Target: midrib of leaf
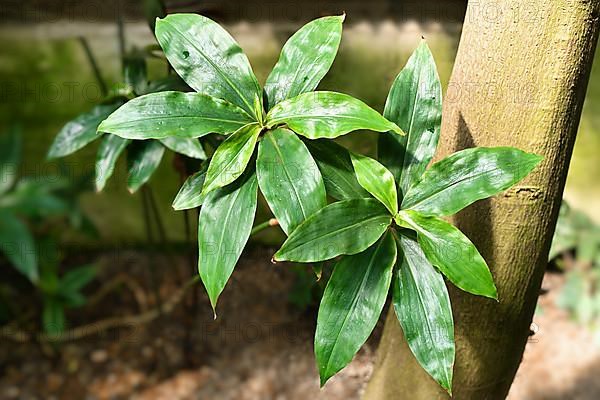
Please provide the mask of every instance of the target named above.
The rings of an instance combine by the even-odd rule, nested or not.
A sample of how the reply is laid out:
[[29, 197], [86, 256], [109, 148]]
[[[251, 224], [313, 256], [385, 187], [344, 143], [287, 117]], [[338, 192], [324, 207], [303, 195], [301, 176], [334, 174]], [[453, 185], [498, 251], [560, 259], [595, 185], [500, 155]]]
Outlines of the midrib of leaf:
[[[224, 223], [223, 226], [229, 226], [229, 221], [232, 211], [232, 210], [237, 208], [232, 206], [228, 208], [226, 215], [224, 219]], [[231, 204], [233, 204], [237, 203], [237, 199], [238, 199], [243, 189], [243, 185], [241, 185], [236, 191], [236, 192], [232, 201]], [[224, 239], [226, 229], [221, 229], [221, 233], [218, 245], [219, 253], [221, 249]], [[211, 298], [211, 302], [212, 304], [212, 300]], [[213, 275], [212, 272], [211, 275]], [[249, 182], [244, 182], [247, 183]]]
[[[417, 82], [416, 91], [413, 101], [413, 107], [409, 124], [409, 132], [407, 132], [407, 143], [405, 151], [409, 149], [409, 142], [412, 143], [411, 139], [412, 137], [415, 113], [417, 108], [417, 99], [420, 98], [420, 93], [419, 89], [422, 76], [421, 73], [423, 71], [419, 71]], [[404, 186], [406, 186], [411, 182], [407, 182], [407, 178], [406, 178], [409, 167], [411, 165], [408, 159], [411, 158], [405, 156], [403, 160], [402, 177], [402, 190], [408, 190], [409, 188]]]
[[317, 240], [325, 238], [335, 234], [339, 234], [358, 225], [369, 222], [376, 219], [381, 218], [388, 218], [388, 215], [380, 215], [374, 216], [360, 221], [344, 227], [335, 231], [329, 232], [321, 236], [317, 237], [297, 246], [296, 249], [298, 249], [308, 245], [313, 242]]
[[198, 47], [185, 35], [172, 24], [169, 23], [170, 26], [182, 36], [185, 40], [187, 42], [201, 54], [204, 58], [212, 66], [214, 70], [218, 72], [221, 77], [225, 80], [230, 87], [238, 96], [249, 109], [250, 110], [254, 110], [253, 106], [251, 106], [245, 98], [224, 72]]
[[[373, 262], [379, 251], [384, 241], [385, 240], [380, 240], [369, 262], [367, 270], [363, 276], [361, 283], [358, 288], [354, 293], [351, 310], [354, 311], [358, 302], [358, 298], [357, 294], [361, 292], [364, 288], [368, 279], [370, 273], [373, 266]], [[331, 351], [329, 354], [326, 369], [328, 371], [330, 367], [331, 360], [331, 356], [335, 351], [339, 342], [339, 337], [346, 324], [351, 313], [349, 311], [344, 317], [341, 328], [337, 331], [335, 340]]]
[[[449, 185], [444, 185], [441, 189], [436, 191], [432, 193], [426, 197], [411, 205], [406, 208], [411, 209], [416, 206], [421, 204], [445, 191], [450, 189], [455, 186], [467, 180], [478, 178], [481, 176], [500, 169], [501, 168], [496, 167], [480, 172], [476, 174], [463, 177]], [[409, 193], [410, 195], [410, 190]]]
[[[283, 156], [278, 145], [272, 135], [269, 135], [269, 139], [273, 144], [281, 162], [282, 167], [289, 182], [292, 183], [292, 180], [287, 169], [285, 164], [283, 160]], [[304, 208], [304, 206], [300, 198], [295, 185], [291, 184], [294, 194], [297, 200], [303, 215], [303, 220], [305, 220], [308, 216]]]
[[158, 157], [156, 155], [152, 154], [151, 153], [151, 157], [147, 157], [148, 152], [147, 154], [146, 152], [145, 155], [142, 159], [138, 159], [135, 164], [132, 168], [132, 172], [134, 175], [138, 175], [145, 169], [154, 165]]
[[[370, 181], [374, 181], [376, 182], [380, 177], [372, 172], [368, 167], [366, 173], [369, 175]], [[390, 198], [387, 193], [384, 193], [384, 197], [393, 209], [393, 199]], [[395, 213], [393, 211], [388, 209], [391, 213]], [[388, 208], [388, 205], [384, 204], [385, 207]], [[386, 190], [383, 191], [386, 192], [388, 191]], [[369, 192], [368, 189], [367, 192]], [[360, 185], [360, 180], [359, 183]]]
[[[428, 317], [427, 309], [423, 301], [423, 297], [421, 294], [421, 290], [420, 286], [416, 283], [416, 279], [414, 279], [414, 274], [409, 266], [409, 272], [414, 282], [417, 289], [418, 296], [417, 297], [422, 310], [426, 320], [427, 329], [429, 334], [427, 338], [429, 343], [434, 342], [430, 339], [433, 337], [433, 332], [434, 330]], [[445, 376], [447, 381], [449, 377], [445, 368], [443, 368]], [[436, 357], [438, 364], [438, 366], [443, 364], [438, 357]], [[437, 356], [437, 352], [433, 353]], [[435, 346], [430, 346], [431, 349]], [[407, 264], [409, 264], [408, 261], [407, 259]]]
[[[292, 83], [296, 81], [297, 76], [300, 69], [300, 65], [297, 65], [295, 70], [294, 73], [293, 79], [289, 81], [290, 83], [291, 84], [286, 85], [287, 92], [285, 96], [280, 100], [280, 102], [285, 100], [289, 98], [289, 94], [290, 94], [292, 87]], [[288, 57], [288, 62], [291, 61]]]
[[[198, 119], [211, 121], [228, 122], [233, 122], [241, 124], [246, 123], [246, 125], [249, 123], [255, 123], [250, 121], [230, 120], [221, 118], [207, 117], [199, 115], [189, 115], [181, 116], [172, 115], [168, 116], [158, 116], [148, 117], [132, 120], [127, 120], [131, 124], [135, 124], [136, 122], [145, 121], [172, 119]], [[127, 123], [120, 123], [123, 125], [127, 126]]]
[[323, 118], [346, 119], [352, 120], [367, 121], [368, 123], [368, 119], [360, 117], [353, 116], [346, 114], [325, 115], [315, 114], [293, 114], [291, 115], [286, 115], [286, 116], [271, 120], [271, 126], [283, 122], [287, 119], [293, 118], [296, 119], [302, 119]]
[[[299, 72], [301, 68], [299, 67], [306, 65], [305, 63], [300, 64], [302, 65], [298, 64], [295, 69], [293, 77], [289, 82], [295, 82], [297, 78]], [[289, 96], [292, 91], [292, 85], [287, 83], [286, 88], [288, 92], [279, 102], [284, 101], [292, 97]], [[298, 95], [304, 93], [307, 86], [307, 81], [304, 81], [300, 89], [299, 94], [295, 94]], [[316, 29], [312, 29], [309, 31], [307, 31], [303, 38], [310, 36]], [[322, 57], [318, 56], [311, 64], [317, 63]], [[283, 55], [283, 50], [278, 60], [277, 64], [280, 62]], [[318, 49], [322, 49], [324, 46], [320, 43], [317, 47]], [[332, 37], [328, 36], [327, 41], [328, 45], [331, 38]], [[290, 62], [289, 58], [286, 59]], [[276, 104], [273, 104], [274, 107]]]
[[[353, 182], [344, 175], [344, 174], [337, 172], [337, 168], [331, 168], [336, 171], [335, 173], [337, 177], [341, 180], [345, 181], [352, 189], [355, 195], [363, 195], [364, 193], [359, 192], [354, 186]], [[337, 184], [334, 180], [331, 180], [332, 183], [341, 190], [341, 186]]]
[[[315, 64], [320, 62], [320, 60], [324, 57], [321, 57], [321, 51], [317, 51], [318, 56], [317, 57], [311, 64]], [[301, 87], [301, 89], [299, 93], [300, 94], [304, 93], [306, 88], [307, 88], [307, 84], [308, 80], [306, 80]], [[297, 68], [294, 73], [294, 78], [292, 82], [295, 81], [300, 70], [300, 68]], [[304, 36], [307, 37], [315, 31], [320, 30], [317, 28], [313, 29], [312, 29]], [[325, 48], [325, 44], [319, 43], [316, 47], [320, 50], [324, 48]], [[328, 35], [325, 43], [329, 45], [331, 41], [331, 35]], [[285, 96], [287, 97], [282, 100], [285, 100], [290, 97]], [[304, 62], [302, 65], [305, 66]]]
[[[437, 244], [438, 241], [436, 237], [429, 234], [428, 230], [422, 227], [413, 220], [407, 215], [403, 213], [403, 218], [408, 224], [412, 226], [417, 233], [418, 238], [421, 236], [425, 236], [432, 242]], [[475, 276], [480, 283], [485, 281], [485, 279], [482, 280], [480, 274], [470, 275]], [[439, 263], [429, 262], [437, 268], [439, 268]], [[443, 274], [446, 275], [445, 271]], [[475, 246], [471, 244], [471, 246]]]
[[[351, 188], [352, 186], [352, 191], [357, 195], [362, 195], [365, 193], [360, 193], [362, 192], [356, 190], [355, 186], [351, 180], [346, 177], [343, 173], [338, 173], [338, 168], [334, 167], [331, 167], [332, 170], [335, 170], [335, 174], [340, 177], [340, 179], [344, 180]], [[346, 160], [340, 155], [337, 153], [333, 153], [333, 158], [337, 159], [340, 163], [341, 165], [346, 164]], [[352, 167], [352, 163], [350, 161], [350, 167]], [[336, 187], [340, 188], [340, 186], [336, 184]], [[331, 182], [335, 183], [335, 180]]]
[[[228, 162], [226, 163], [225, 167], [220, 169], [220, 172], [225, 171], [227, 171], [230, 166], [235, 162], [240, 154], [245, 148], [246, 144], [256, 135], [256, 133], [253, 129], [251, 136], [250, 134], [249, 136], [239, 148], [236, 152], [234, 157], [230, 158]], [[245, 127], [243, 127], [239, 129], [243, 129]]]

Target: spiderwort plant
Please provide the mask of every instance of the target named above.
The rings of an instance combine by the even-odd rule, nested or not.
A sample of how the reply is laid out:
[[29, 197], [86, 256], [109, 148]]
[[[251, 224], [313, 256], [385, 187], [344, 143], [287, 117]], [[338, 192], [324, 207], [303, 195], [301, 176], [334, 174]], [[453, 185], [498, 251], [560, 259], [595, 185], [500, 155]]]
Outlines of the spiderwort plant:
[[326, 187], [316, 162], [300, 136], [306, 139], [333, 138], [361, 129], [400, 135], [401, 129], [361, 101], [345, 94], [332, 92], [313, 92], [332, 64], [339, 46], [344, 16], [323, 17], [310, 22], [294, 34], [283, 47], [280, 57], [267, 79], [263, 90], [256, 79], [247, 57], [236, 42], [220, 25], [205, 17], [193, 14], [175, 14], [156, 21], [156, 36], [170, 64], [195, 93], [167, 92], [149, 94], [129, 101], [104, 120], [97, 130], [128, 139], [198, 138], [213, 133], [226, 135], [226, 139], [216, 149], [208, 166], [190, 178], [175, 201], [174, 208], [181, 209], [202, 206], [199, 218], [199, 272], [214, 309], [251, 232], [255, 214], [259, 187], [283, 231], [289, 234], [306, 219], [326, 205]]
[[[366, 198], [356, 190], [337, 191], [341, 201], [328, 205], [308, 218], [293, 231], [273, 258], [277, 261], [312, 262], [329, 260], [341, 255], [324, 292], [318, 316], [315, 340], [315, 352], [322, 384], [348, 364], [374, 329], [391, 286], [394, 309], [409, 346], [419, 363], [450, 394], [455, 351], [452, 313], [444, 276], [457, 287], [472, 294], [498, 299], [492, 276], [485, 261], [468, 238], [442, 217], [452, 215], [476, 201], [500, 193], [525, 177], [542, 160], [539, 156], [511, 148], [473, 148], [457, 152], [427, 168], [434, 155], [439, 136], [441, 120], [441, 88], [434, 61], [424, 41], [411, 57], [394, 82], [386, 103], [384, 115], [404, 130], [407, 136], [384, 134], [379, 138], [379, 158], [384, 164], [371, 158], [351, 153], [349, 158], [358, 183], [370, 196]], [[347, 162], [338, 162], [338, 171], [351, 168]]]

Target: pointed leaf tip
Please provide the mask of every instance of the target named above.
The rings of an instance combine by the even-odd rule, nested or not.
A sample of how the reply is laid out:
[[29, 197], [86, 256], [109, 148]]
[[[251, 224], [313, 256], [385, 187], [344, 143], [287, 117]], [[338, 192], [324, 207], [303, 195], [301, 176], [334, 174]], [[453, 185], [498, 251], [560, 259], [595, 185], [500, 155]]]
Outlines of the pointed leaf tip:
[[[257, 182], [254, 174], [248, 174], [227, 187], [216, 189], [206, 198], [200, 210], [199, 225], [199, 252], [198, 265], [200, 276], [215, 312], [218, 298], [223, 291], [241, 255], [243, 249], [250, 235], [256, 210], [257, 194]], [[216, 238], [214, 242], [202, 238]]]
[[327, 382], [330, 378], [331, 376], [328, 377], [320, 375], [320, 388], [322, 389]]
[[426, 372], [442, 387], [448, 391], [451, 386], [455, 356], [454, 327], [450, 300], [444, 279], [441, 274], [429, 261], [417, 241], [401, 234], [396, 239], [399, 247], [399, 251], [403, 256], [394, 277], [393, 298], [394, 311], [406, 338], [408, 345], [416, 359]]
[[[262, 104], [262, 90], [253, 72], [247, 57], [239, 45], [229, 33], [216, 22], [204, 16], [196, 14], [169, 14], [155, 29], [157, 39], [171, 65], [175, 70], [191, 88], [201, 93], [207, 93], [240, 107], [255, 119], [259, 119], [254, 104]], [[210, 38], [210, 40], [198, 40], [198, 38]]]
[[329, 70], [337, 53], [342, 34], [342, 26], [345, 16], [333, 15], [315, 19], [303, 26], [290, 37], [283, 47], [278, 61], [267, 78], [264, 89], [267, 99], [267, 111], [282, 101], [295, 97], [301, 94], [315, 90], [321, 80]]
[[254, 152], [257, 140], [262, 129], [259, 124], [253, 123], [244, 126], [228, 137], [217, 148], [209, 164], [202, 190], [202, 196], [205, 196], [212, 191], [218, 188], [226, 186], [238, 179], [244, 172]]
[[[469, 293], [494, 299], [497, 298], [497, 290], [491, 273], [485, 261], [475, 246], [459, 229], [440, 218], [426, 215], [410, 210], [400, 211], [399, 218], [401, 225], [417, 232], [418, 242], [430, 263], [435, 266], [456, 286]], [[455, 254], [454, 259], [449, 259], [447, 254]]]
[[375, 244], [363, 252], [352, 256], [343, 257], [336, 265], [324, 291], [318, 313], [314, 344], [315, 356], [319, 371], [322, 387], [328, 379], [346, 367], [371, 334], [378, 320], [385, 303], [392, 279], [392, 273], [397, 255], [396, 245], [389, 231]]
[[415, 210], [425, 214], [440, 216], [452, 215], [478, 200], [484, 199], [498, 194], [508, 189], [526, 177], [538, 164], [542, 160], [539, 156], [510, 147], [477, 147], [457, 152], [434, 164], [422, 175], [420, 180], [406, 191], [402, 204], [402, 208]]
[[331, 259], [341, 255], [350, 255], [360, 253], [369, 247], [381, 237], [391, 222], [391, 217], [388, 210], [375, 198], [346, 200], [330, 204], [309, 217], [291, 233], [274, 257], [278, 261], [315, 262]]
[[397, 191], [394, 177], [391, 172], [377, 161], [369, 157], [351, 153], [350, 155], [352, 164], [358, 181], [361, 186], [381, 202], [390, 211], [391, 215], [395, 215], [398, 211]]

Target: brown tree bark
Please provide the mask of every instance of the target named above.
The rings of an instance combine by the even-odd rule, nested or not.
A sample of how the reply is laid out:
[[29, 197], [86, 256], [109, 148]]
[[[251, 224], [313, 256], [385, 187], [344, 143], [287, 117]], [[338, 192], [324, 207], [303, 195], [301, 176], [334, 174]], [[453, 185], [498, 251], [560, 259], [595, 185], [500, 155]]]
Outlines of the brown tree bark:
[[[454, 217], [453, 221], [477, 246], [491, 268], [499, 293], [499, 303], [471, 295], [449, 287], [456, 327], [457, 356], [454, 371], [453, 390], [455, 399], [505, 399], [518, 368], [527, 340], [561, 200], [599, 31], [599, 0], [511, 0], [503, 1], [481, 0], [469, 2], [455, 65], [444, 103], [442, 137], [437, 159], [459, 150], [475, 146], [513, 146], [545, 156], [544, 161], [528, 178], [502, 195], [475, 204]], [[390, 310], [378, 354], [378, 361], [364, 398], [368, 400], [442, 399], [449, 398], [416, 362], [404, 340], [398, 323]]]

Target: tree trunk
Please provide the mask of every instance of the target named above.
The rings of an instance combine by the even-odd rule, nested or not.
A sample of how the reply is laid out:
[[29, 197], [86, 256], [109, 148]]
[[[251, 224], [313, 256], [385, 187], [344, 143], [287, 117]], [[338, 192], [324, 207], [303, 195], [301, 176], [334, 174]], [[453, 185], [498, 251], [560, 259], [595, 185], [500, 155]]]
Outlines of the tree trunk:
[[[451, 80], [445, 98], [441, 142], [436, 159], [462, 149], [477, 146], [513, 146], [545, 156], [544, 160], [527, 179], [502, 195], [474, 204], [453, 218], [453, 222], [473, 241], [489, 264], [499, 292], [499, 302], [467, 294], [450, 287], [455, 324], [457, 355], [454, 371], [453, 396], [459, 400], [502, 399], [506, 397], [522, 357], [548, 256], [579, 121], [599, 29], [599, 0], [510, 0], [506, 1], [481, 0], [469, 2], [461, 39]], [[403, 338], [399, 325], [390, 309], [380, 346], [376, 368], [365, 395], [366, 400], [439, 399], [449, 398], [418, 365]]]

